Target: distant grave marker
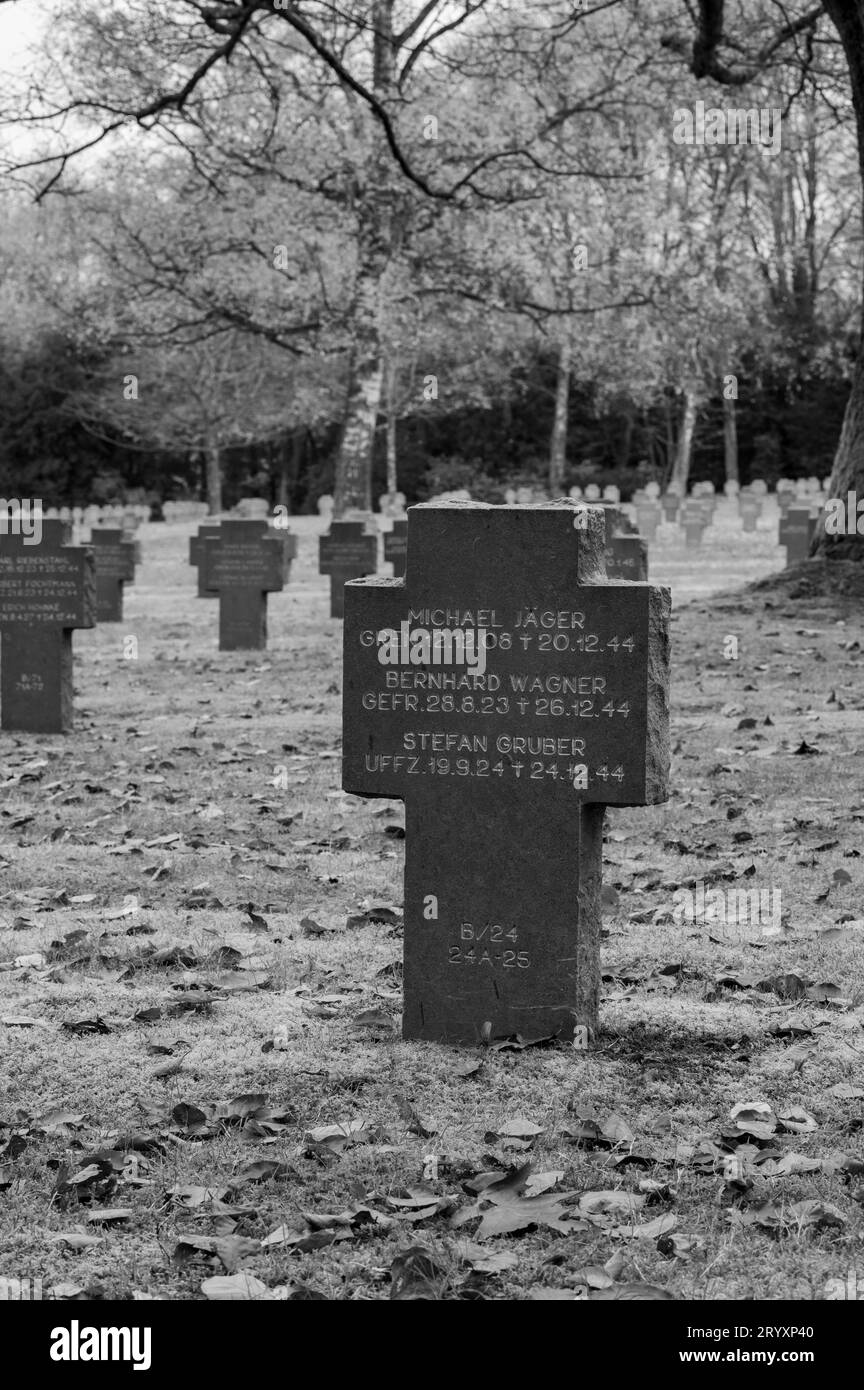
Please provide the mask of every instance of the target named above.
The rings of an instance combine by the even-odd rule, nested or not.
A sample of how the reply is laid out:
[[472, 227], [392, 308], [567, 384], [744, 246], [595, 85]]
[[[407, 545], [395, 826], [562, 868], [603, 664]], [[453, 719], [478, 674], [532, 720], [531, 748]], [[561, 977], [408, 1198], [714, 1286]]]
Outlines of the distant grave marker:
[[601, 497], [601, 490], [597, 484], [591, 483], [584, 488], [584, 497], [587, 502], [593, 502], [598, 501]]
[[809, 505], [792, 504], [788, 509], [785, 516], [781, 520], [779, 530], [779, 543], [786, 547], [786, 561], [787, 567], [808, 558], [810, 545], [816, 528], [818, 518]]
[[267, 646], [267, 594], [284, 588], [285, 556], [283, 537], [275, 533], [260, 519], [239, 520], [231, 519], [222, 522], [217, 535], [202, 537], [204, 589], [217, 591], [220, 599], [219, 624], [219, 650], [261, 650]]
[[204, 542], [208, 537], [213, 538], [218, 537], [220, 525], [219, 521], [200, 524], [196, 535], [190, 536], [189, 541], [188, 563], [196, 568], [197, 574], [198, 597], [209, 598], [219, 598], [218, 591], [206, 589], [204, 585], [204, 569], [203, 562]]
[[403, 517], [405, 512], [405, 493], [398, 491], [393, 493], [384, 493], [379, 498], [379, 510], [382, 515], [389, 517]]
[[343, 786], [356, 795], [405, 799], [406, 847], [404, 898], [404, 1037], [463, 1044], [505, 1036], [583, 1038], [595, 1030], [598, 1011], [602, 823], [605, 805], [649, 805], [666, 799], [669, 759], [668, 673], [669, 595], [665, 588], [604, 583], [605, 518], [593, 507], [575, 529], [573, 505], [564, 501], [530, 508], [422, 505], [409, 510], [407, 578], [348, 582], [345, 588], [343, 715]]
[[608, 579], [622, 579], [631, 582], [648, 582], [648, 550], [647, 541], [641, 535], [619, 534], [608, 537], [606, 552], [606, 573]]
[[123, 607], [124, 585], [134, 580], [135, 574], [137, 543], [121, 529], [92, 528], [90, 542], [93, 548], [96, 575], [97, 623], [123, 621]]
[[377, 535], [368, 533], [364, 521], [332, 521], [328, 534], [319, 537], [319, 573], [330, 576], [331, 597], [330, 618], [342, 618], [344, 613], [343, 589], [347, 581], [375, 574], [377, 567]]
[[405, 573], [407, 552], [407, 518], [402, 519], [394, 519], [392, 530], [384, 534], [384, 561], [392, 564], [394, 577], [403, 577]]
[[237, 517], [244, 520], [264, 520], [268, 518], [270, 509], [266, 498], [256, 497], [244, 497], [239, 500], [233, 510]]
[[703, 533], [710, 520], [710, 516], [703, 505], [701, 498], [687, 498], [682, 502], [679, 513], [678, 520], [684, 530], [686, 548], [697, 548], [701, 546]]
[[742, 523], [742, 528], [745, 533], [755, 532], [762, 509], [761, 498], [750, 493], [741, 492], [738, 501], [739, 513]]
[[73, 723], [73, 673], [72, 630], [94, 626], [96, 619], [96, 587], [95, 564], [91, 548], [69, 546], [71, 527], [59, 520], [43, 520], [40, 544], [28, 544], [24, 536], [0, 532], [0, 727], [31, 732], [68, 732]]
[[636, 504], [636, 521], [638, 533], [650, 543], [655, 542], [657, 529], [661, 522], [663, 513], [659, 504], [647, 499]]

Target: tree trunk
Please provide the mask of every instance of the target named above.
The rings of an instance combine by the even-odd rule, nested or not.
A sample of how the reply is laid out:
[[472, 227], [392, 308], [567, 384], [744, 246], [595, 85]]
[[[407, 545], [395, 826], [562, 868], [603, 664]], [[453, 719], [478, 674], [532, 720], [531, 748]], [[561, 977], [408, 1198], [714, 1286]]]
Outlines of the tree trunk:
[[386, 492], [392, 496], [398, 489], [397, 466], [397, 433], [396, 384], [397, 375], [395, 363], [388, 363], [387, 382], [386, 448]]
[[672, 481], [678, 484], [683, 494], [686, 492], [691, 464], [693, 436], [696, 422], [697, 404], [695, 392], [687, 386], [683, 392], [683, 411], [678, 436], [674, 467], [673, 468]]
[[557, 369], [554, 415], [550, 446], [549, 481], [550, 492], [553, 498], [562, 492], [566, 461], [571, 351], [569, 335], [565, 334], [559, 346]]
[[[357, 261], [352, 320], [353, 341], [348, 363], [348, 393], [335, 471], [334, 514], [337, 518], [350, 510], [372, 511], [371, 478], [375, 432], [383, 385], [381, 334], [383, 280], [394, 249], [395, 197], [393, 185], [396, 177], [383, 129], [367, 112], [370, 145], [364, 186], [357, 190]], [[395, 0], [373, 0], [370, 19], [373, 36], [373, 92], [384, 105], [392, 95], [394, 66], [393, 13]]]
[[[277, 455], [277, 467], [276, 504], [287, 508], [288, 504], [288, 452], [285, 440], [279, 440], [275, 447]], [[272, 445], [271, 447], [271, 472], [272, 468]]]
[[[829, 489], [830, 497], [845, 499], [848, 492], [855, 491], [859, 497], [864, 497], [864, 336], [862, 336], [853, 373], [851, 389], [839, 442], [834, 459]], [[825, 9], [838, 30], [849, 66], [857, 130], [859, 166], [864, 194], [864, 0], [825, 0]], [[858, 535], [828, 536], [820, 525], [814, 538], [813, 553], [823, 558], [864, 560], [864, 545]]]
[[222, 509], [222, 451], [218, 445], [211, 445], [206, 450], [206, 498], [208, 506], [208, 514], [213, 515], [221, 513]]
[[736, 403], [734, 398], [727, 398], [724, 393], [723, 400], [724, 452], [725, 473], [726, 481], [739, 482], [738, 444], [737, 433]]

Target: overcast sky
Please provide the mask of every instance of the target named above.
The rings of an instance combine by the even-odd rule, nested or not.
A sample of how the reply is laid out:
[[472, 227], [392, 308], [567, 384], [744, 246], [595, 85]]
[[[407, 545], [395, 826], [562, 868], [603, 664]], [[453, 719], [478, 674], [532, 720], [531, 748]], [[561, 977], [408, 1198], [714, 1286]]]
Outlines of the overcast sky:
[[15, 0], [11, 3], [0, 3], [0, 70], [20, 70], [26, 47], [39, 37], [47, 17], [45, 6], [37, 0]]

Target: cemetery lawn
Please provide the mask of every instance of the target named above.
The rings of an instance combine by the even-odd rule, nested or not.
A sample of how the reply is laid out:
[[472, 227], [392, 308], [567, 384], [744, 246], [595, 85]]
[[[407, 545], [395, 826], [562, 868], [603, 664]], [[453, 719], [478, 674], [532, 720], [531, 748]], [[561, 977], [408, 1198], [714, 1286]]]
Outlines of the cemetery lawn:
[[[185, 564], [189, 527], [143, 527], [144, 562], [121, 623], [76, 635], [76, 732], [66, 737], [3, 734], [0, 883], [0, 1279], [39, 1278], [60, 1297], [193, 1299], [221, 1294], [371, 1299], [408, 1295], [518, 1299], [587, 1287], [606, 1298], [643, 1283], [682, 1299], [816, 1300], [864, 1270], [864, 873], [864, 626], [860, 594], [827, 599], [794, 576], [673, 612], [673, 799], [665, 806], [607, 813], [603, 1030], [587, 1055], [555, 1043], [516, 1049], [454, 1049], [399, 1040], [403, 807], [344, 795], [339, 788], [341, 624], [329, 620], [328, 582], [316, 575], [318, 521], [305, 520], [289, 585], [269, 599], [270, 650], [261, 654], [217, 653], [217, 603], [194, 598], [193, 571]], [[782, 930], [673, 920], [676, 890], [700, 880], [707, 888], [780, 890]], [[468, 1186], [479, 1175], [531, 1164], [532, 1174], [484, 1193]], [[419, 1244], [432, 1259], [401, 1264], [399, 1254]]]

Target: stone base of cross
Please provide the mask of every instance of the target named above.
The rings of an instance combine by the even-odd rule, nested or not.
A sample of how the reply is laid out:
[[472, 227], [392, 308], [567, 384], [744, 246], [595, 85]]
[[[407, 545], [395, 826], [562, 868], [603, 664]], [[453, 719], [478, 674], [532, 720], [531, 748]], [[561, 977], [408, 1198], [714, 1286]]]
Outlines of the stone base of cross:
[[409, 509], [406, 578], [356, 580], [345, 585], [343, 732], [343, 787], [359, 795], [404, 799], [406, 812], [404, 991], [403, 1035], [460, 1044], [511, 1035], [590, 1039], [598, 1024], [602, 824], [605, 805], [646, 805], [666, 800], [669, 762], [669, 591], [652, 585], [606, 581], [604, 510], [567, 501], [528, 507], [430, 503]]

